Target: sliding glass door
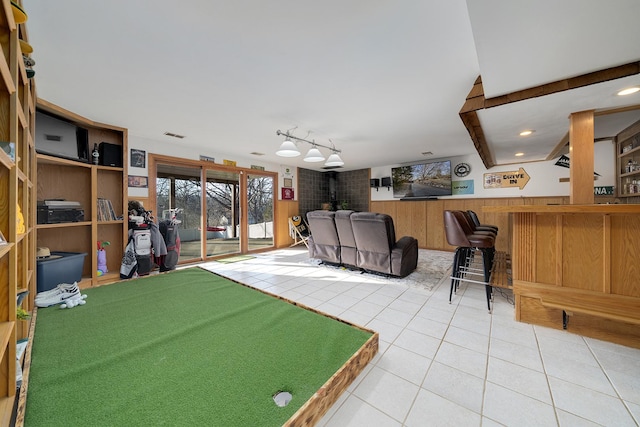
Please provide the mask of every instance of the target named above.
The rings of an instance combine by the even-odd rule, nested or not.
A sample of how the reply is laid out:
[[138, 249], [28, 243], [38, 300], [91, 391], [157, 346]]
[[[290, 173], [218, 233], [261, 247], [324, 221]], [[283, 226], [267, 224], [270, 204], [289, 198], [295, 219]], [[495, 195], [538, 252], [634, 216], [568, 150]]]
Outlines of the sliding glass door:
[[240, 173], [206, 169], [206, 186], [205, 190], [206, 198], [206, 257], [240, 252]]
[[178, 230], [181, 243], [179, 261], [191, 261], [201, 259], [202, 224], [201, 191], [201, 175], [200, 168], [170, 165], [158, 164], [156, 176], [156, 201], [158, 221], [173, 219], [178, 223]]
[[155, 203], [155, 214], [159, 221], [172, 218], [179, 222], [178, 229], [181, 242], [180, 262], [196, 261], [228, 254], [253, 252], [273, 247], [274, 237], [275, 173], [213, 165], [209, 163], [149, 154], [149, 173], [155, 175], [155, 180], [150, 180], [149, 196]]
[[274, 242], [273, 226], [274, 222], [274, 181], [272, 177], [268, 176], [249, 174], [247, 177], [247, 210], [248, 232], [248, 250], [260, 249], [273, 246]]

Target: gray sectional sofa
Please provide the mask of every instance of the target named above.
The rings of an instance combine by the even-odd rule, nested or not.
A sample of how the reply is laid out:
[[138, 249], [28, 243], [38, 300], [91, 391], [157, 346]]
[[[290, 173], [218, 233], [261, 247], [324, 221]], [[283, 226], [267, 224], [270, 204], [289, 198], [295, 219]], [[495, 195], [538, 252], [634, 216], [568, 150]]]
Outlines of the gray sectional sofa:
[[326, 263], [350, 267], [397, 277], [404, 277], [416, 269], [418, 256], [418, 246], [416, 238], [405, 236], [396, 241], [395, 231], [393, 221], [389, 215], [370, 212], [357, 212], [345, 210], [331, 211], [318, 210], [307, 213], [307, 220], [311, 234], [309, 241], [309, 249], [310, 257], [319, 259]]

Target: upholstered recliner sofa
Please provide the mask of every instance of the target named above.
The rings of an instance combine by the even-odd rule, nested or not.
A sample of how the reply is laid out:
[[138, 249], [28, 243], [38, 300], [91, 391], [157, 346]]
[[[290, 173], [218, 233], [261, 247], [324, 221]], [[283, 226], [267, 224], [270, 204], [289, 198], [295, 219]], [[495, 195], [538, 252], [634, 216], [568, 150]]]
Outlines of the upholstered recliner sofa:
[[311, 234], [309, 241], [309, 248], [310, 256], [332, 264], [338, 264], [392, 276], [404, 277], [414, 271], [417, 266], [418, 252], [417, 240], [407, 235], [396, 241], [393, 220], [389, 215], [369, 212], [337, 211], [312, 211], [307, 214], [307, 218]]
[[341, 264], [341, 249], [335, 224], [335, 212], [331, 211], [320, 210], [307, 212], [307, 221], [311, 234], [308, 240], [309, 250], [310, 257], [318, 259], [331, 264]]

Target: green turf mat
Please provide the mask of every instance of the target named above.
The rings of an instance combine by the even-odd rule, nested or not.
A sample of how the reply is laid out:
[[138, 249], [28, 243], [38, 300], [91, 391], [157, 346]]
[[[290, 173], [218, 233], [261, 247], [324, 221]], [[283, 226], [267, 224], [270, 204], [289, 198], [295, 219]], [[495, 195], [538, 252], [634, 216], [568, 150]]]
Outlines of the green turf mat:
[[[38, 310], [33, 346], [25, 422], [25, 426], [140, 426], [145, 425], [280, 426], [302, 405], [371, 337], [370, 333], [301, 308], [198, 268], [192, 268], [86, 290], [87, 304], [71, 309], [47, 308]], [[271, 395], [280, 390], [292, 392], [293, 400], [284, 409], [275, 405]]]

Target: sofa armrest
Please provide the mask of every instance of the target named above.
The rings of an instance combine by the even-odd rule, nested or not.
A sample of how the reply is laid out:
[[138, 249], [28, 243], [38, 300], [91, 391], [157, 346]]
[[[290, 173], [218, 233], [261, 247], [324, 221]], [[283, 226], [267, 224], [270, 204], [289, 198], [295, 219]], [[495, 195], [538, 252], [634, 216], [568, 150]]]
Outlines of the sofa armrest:
[[417, 239], [409, 236], [403, 236], [395, 245], [392, 249], [391, 254], [391, 274], [395, 276], [404, 277], [406, 276], [415, 270], [417, 266], [418, 254], [418, 246]]
[[308, 238], [307, 242], [309, 253], [309, 257], [311, 258], [315, 258], [316, 256], [316, 250], [315, 245], [313, 240], [313, 236], [312, 235]]

